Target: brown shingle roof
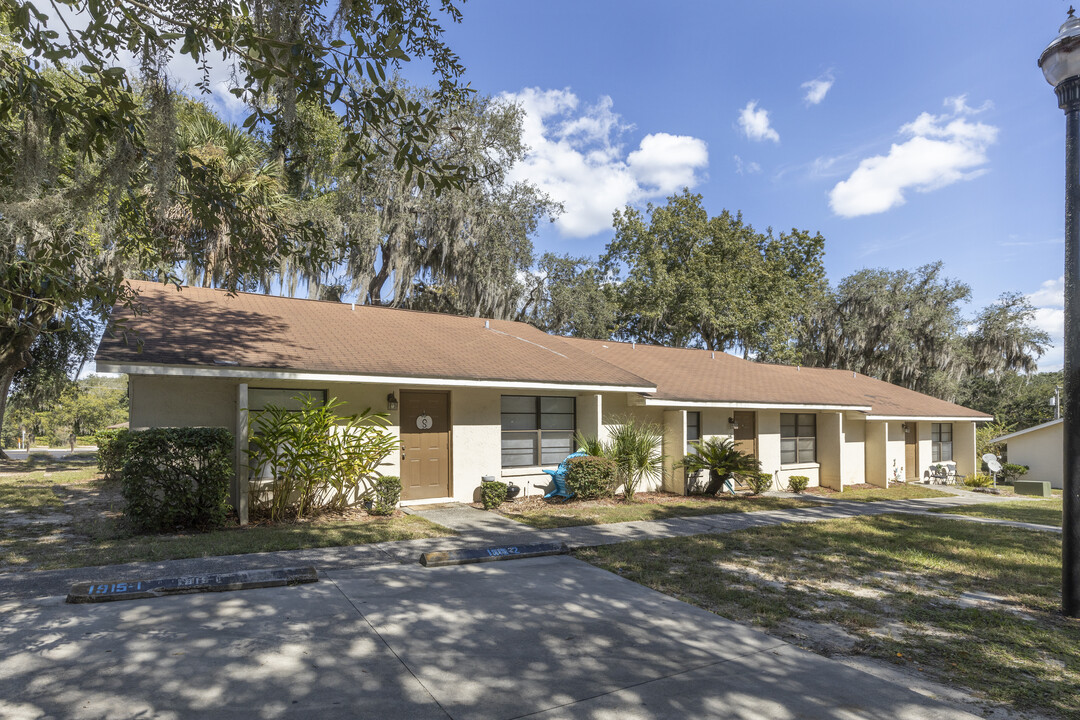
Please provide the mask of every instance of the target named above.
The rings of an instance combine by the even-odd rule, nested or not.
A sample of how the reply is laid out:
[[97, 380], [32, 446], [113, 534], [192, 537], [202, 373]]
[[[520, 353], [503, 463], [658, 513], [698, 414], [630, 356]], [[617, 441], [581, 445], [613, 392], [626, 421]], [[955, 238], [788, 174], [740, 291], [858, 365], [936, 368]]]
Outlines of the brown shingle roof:
[[116, 316], [142, 341], [142, 348], [124, 342], [122, 336], [104, 336], [96, 355], [97, 362], [116, 363], [211, 366], [227, 363], [252, 368], [401, 377], [588, 385], [652, 389], [652, 383], [527, 324], [358, 305], [242, 293], [230, 297], [222, 290], [188, 287], [181, 289], [156, 283], [132, 282], [146, 311], [137, 316], [121, 309]]
[[568, 339], [570, 343], [585, 349], [594, 355], [654, 382], [658, 391], [648, 396], [663, 400], [697, 402], [822, 405], [841, 405], [872, 408], [869, 414], [902, 417], [964, 417], [991, 419], [988, 415], [920, 393], [849, 371], [764, 364], [745, 360], [722, 352], [592, 340]]
[[156, 283], [132, 282], [146, 311], [137, 316], [121, 309], [116, 316], [142, 341], [142, 348], [124, 342], [122, 336], [104, 336], [95, 358], [101, 363], [206, 366], [227, 363], [249, 368], [379, 376], [638, 388], [659, 400], [712, 403], [869, 407], [871, 415], [902, 417], [965, 417], [989, 419], [985, 414], [849, 371], [753, 363], [721, 352], [566, 338], [548, 335], [527, 324], [376, 307], [241, 293], [231, 297], [221, 290], [187, 287], [181, 291]]

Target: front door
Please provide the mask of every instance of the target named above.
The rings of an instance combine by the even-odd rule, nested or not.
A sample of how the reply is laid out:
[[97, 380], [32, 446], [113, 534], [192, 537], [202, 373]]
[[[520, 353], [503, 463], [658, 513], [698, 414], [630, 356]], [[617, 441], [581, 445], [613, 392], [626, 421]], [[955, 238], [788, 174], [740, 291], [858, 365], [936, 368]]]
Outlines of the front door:
[[734, 411], [733, 416], [736, 426], [733, 431], [733, 441], [736, 449], [749, 454], [757, 458], [756, 411]]
[[420, 392], [402, 391], [400, 405], [400, 424], [402, 500], [417, 500], [450, 497], [450, 440], [449, 393], [425, 391]]
[[909, 422], [905, 434], [905, 469], [904, 473], [905, 477], [908, 481], [919, 479], [918, 446], [918, 432], [917, 423]]

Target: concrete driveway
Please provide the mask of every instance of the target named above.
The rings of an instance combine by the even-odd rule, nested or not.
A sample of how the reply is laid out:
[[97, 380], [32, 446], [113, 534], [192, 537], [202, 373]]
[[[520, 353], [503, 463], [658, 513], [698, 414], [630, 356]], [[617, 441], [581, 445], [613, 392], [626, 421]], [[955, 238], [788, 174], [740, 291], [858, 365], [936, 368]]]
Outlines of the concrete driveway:
[[376, 718], [831, 718], [974, 718], [909, 690], [796, 648], [566, 556], [432, 569], [414, 565], [389, 565], [329, 572], [315, 585], [89, 605], [64, 605], [59, 598], [36, 602], [10, 601], [0, 606], [0, 718]]

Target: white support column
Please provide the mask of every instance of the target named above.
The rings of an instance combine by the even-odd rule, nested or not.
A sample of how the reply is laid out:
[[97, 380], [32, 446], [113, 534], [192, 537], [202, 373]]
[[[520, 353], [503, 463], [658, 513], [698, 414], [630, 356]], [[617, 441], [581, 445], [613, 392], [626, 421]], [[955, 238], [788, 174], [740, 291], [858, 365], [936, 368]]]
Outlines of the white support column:
[[240, 382], [237, 389], [237, 413], [235, 433], [235, 472], [231, 496], [231, 500], [238, 516], [240, 525], [248, 524], [249, 500], [248, 486], [249, 482], [249, 470], [247, 462], [247, 456], [249, 433], [248, 385]]
[[838, 491], [842, 490], [843, 441], [842, 412], [823, 412], [818, 414], [818, 441], [819, 484], [824, 487], [830, 488]]
[[586, 393], [578, 396], [576, 401], [577, 419], [577, 429], [579, 433], [587, 437], [595, 437], [603, 440], [602, 406], [603, 396], [599, 393]]
[[662, 442], [663, 464], [663, 490], [680, 495], [686, 495], [686, 474], [684, 468], [674, 466], [682, 460], [685, 454], [687, 441], [686, 416], [686, 410], [665, 410], [663, 414], [663, 437]]
[[865, 439], [865, 483], [885, 488], [888, 488], [887, 461], [887, 423], [883, 421], [867, 421]]

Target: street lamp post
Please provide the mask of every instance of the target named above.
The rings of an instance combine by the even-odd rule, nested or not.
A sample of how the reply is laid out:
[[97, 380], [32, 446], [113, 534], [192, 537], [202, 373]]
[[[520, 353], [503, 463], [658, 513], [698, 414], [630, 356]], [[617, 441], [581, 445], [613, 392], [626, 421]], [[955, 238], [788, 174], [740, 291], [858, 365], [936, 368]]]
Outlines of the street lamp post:
[[1041, 54], [1038, 63], [1049, 83], [1054, 86], [1060, 107], [1066, 114], [1066, 170], [1064, 302], [1065, 330], [1064, 338], [1063, 465], [1062, 609], [1065, 615], [1080, 618], [1080, 264], [1080, 139], [1080, 18], [1074, 17], [1074, 10], [1070, 7], [1067, 21], [1060, 27], [1058, 35]]

